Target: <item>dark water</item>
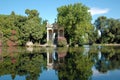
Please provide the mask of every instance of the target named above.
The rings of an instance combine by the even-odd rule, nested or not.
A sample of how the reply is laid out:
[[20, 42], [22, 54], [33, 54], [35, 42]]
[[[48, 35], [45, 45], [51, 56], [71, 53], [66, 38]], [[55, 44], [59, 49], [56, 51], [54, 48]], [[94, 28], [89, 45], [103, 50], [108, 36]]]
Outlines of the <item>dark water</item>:
[[95, 46], [83, 46], [85, 47], [73, 48], [55, 48], [57, 49], [51, 48], [30, 48], [12, 47], [8, 47], [6, 48], [0, 47], [0, 80], [120, 80], [120, 47], [115, 47]]

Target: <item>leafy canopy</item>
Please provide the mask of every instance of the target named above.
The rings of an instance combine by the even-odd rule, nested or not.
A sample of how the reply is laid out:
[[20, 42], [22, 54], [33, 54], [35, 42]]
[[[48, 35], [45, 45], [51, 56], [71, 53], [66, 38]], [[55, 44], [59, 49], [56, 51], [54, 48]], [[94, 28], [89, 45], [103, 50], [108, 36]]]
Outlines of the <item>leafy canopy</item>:
[[[88, 12], [89, 8], [84, 5], [80, 3], [75, 3], [77, 4], [72, 4], [65, 6], [67, 5], [63, 6], [62, 6], [58, 8], [57, 9], [58, 13], [57, 18], [57, 23], [62, 26], [64, 26], [65, 30], [65, 36], [67, 39], [68, 43], [73, 44], [79, 44], [87, 40], [88, 36], [88, 34], [90, 31], [92, 27], [91, 22], [91, 14]], [[83, 37], [84, 35], [84, 39]]]

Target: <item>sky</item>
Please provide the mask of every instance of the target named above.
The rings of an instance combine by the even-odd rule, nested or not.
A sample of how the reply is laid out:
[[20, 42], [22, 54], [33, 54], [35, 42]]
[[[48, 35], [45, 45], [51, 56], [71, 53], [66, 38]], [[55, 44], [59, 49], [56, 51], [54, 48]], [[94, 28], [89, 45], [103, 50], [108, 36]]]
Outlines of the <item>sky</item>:
[[43, 20], [48, 20], [48, 22], [52, 24], [53, 22], [54, 24], [55, 18], [57, 18], [57, 8], [65, 5], [77, 3], [81, 3], [86, 6], [90, 8], [90, 11], [92, 15], [92, 23], [100, 16], [105, 16], [109, 18], [113, 18], [118, 19], [120, 18], [120, 9], [119, 11], [120, 5], [120, 0], [0, 0], [0, 14], [2, 14], [9, 15], [13, 10], [16, 14], [26, 16], [25, 11], [27, 9], [31, 9], [29, 10], [36, 9], [39, 13], [40, 15], [38, 16], [42, 17]]

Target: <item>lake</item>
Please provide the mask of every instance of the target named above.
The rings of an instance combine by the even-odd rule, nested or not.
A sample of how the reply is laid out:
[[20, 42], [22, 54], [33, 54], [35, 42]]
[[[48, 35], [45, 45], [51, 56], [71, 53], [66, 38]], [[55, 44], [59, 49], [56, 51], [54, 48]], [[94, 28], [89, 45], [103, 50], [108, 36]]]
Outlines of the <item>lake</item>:
[[94, 46], [84, 45], [83, 47], [69, 48], [37, 48], [15, 47], [0, 47], [0, 80], [120, 80], [120, 47], [116, 46]]

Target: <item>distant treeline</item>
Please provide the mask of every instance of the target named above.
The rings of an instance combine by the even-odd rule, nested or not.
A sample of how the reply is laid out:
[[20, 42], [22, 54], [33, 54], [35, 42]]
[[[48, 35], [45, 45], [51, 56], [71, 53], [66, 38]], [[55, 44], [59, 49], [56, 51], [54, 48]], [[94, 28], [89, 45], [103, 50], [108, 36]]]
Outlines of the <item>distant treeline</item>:
[[96, 28], [96, 30], [99, 30], [101, 34], [102, 35], [98, 35], [98, 38], [97, 36], [95, 42], [98, 43], [108, 43], [106, 44], [112, 43], [116, 43], [114, 44], [119, 43], [120, 43], [120, 19], [118, 19], [108, 18], [104, 16], [100, 16], [100, 17], [97, 18], [99, 19], [96, 19], [94, 24]]

